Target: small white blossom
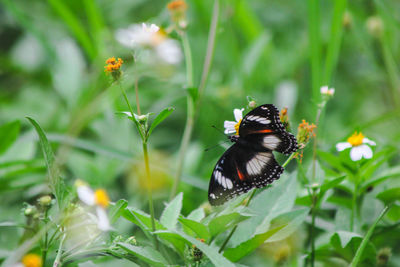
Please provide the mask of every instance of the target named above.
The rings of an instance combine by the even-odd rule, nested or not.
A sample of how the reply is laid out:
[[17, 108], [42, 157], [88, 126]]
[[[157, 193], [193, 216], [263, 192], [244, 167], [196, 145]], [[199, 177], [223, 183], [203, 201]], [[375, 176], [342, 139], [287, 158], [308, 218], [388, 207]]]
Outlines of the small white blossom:
[[334, 88], [330, 88], [330, 90], [328, 86], [322, 86], [320, 89], [321, 94], [323, 95], [332, 96], [334, 95], [335, 90]]
[[373, 152], [370, 146], [375, 146], [376, 144], [375, 142], [365, 137], [364, 136], [361, 132], [359, 133], [355, 132], [354, 134], [347, 139], [347, 142], [341, 142], [336, 145], [336, 149], [339, 151], [342, 151], [346, 149], [351, 148], [350, 153], [350, 157], [352, 161], [358, 161], [362, 159], [363, 158], [368, 159], [372, 158], [373, 154]]
[[110, 223], [107, 214], [106, 207], [108, 206], [109, 200], [107, 195], [105, 191], [101, 189], [94, 191], [85, 183], [81, 180], [77, 180], [75, 184], [77, 188], [77, 194], [80, 200], [84, 203], [89, 206], [95, 206], [96, 210], [96, 217], [98, 228], [103, 231], [107, 231], [111, 229]]
[[163, 61], [169, 64], [176, 64], [180, 62], [182, 58], [182, 54], [181, 49], [177, 41], [167, 37], [160, 29], [157, 25], [153, 24], [149, 26], [143, 22], [141, 25], [136, 24], [132, 25], [125, 29], [121, 29], [117, 30], [115, 36], [117, 40], [123, 45], [132, 49], [145, 48], [150, 49], [154, 51], [156, 56]]
[[234, 109], [234, 113], [235, 121], [225, 121], [224, 124], [225, 131], [223, 132], [226, 134], [230, 134], [234, 133], [238, 134], [238, 129], [241, 121], [243, 117], [243, 114], [244, 108], [240, 109]]

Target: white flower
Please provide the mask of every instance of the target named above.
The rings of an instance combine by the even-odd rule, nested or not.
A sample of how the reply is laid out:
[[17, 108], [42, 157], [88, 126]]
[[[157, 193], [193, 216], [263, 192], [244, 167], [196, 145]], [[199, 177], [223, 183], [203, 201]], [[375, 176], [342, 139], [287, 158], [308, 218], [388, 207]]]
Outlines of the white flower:
[[109, 204], [109, 199], [107, 194], [105, 190], [101, 189], [94, 191], [85, 183], [81, 180], [77, 180], [75, 184], [77, 188], [77, 193], [80, 200], [84, 203], [89, 206], [95, 206], [96, 209], [97, 221], [98, 228], [103, 231], [107, 231], [111, 229], [110, 223], [108, 218], [106, 209]]
[[373, 152], [370, 146], [375, 146], [376, 144], [375, 142], [365, 137], [364, 136], [361, 132], [359, 133], [355, 132], [354, 134], [347, 139], [347, 142], [341, 142], [336, 145], [336, 149], [339, 151], [342, 151], [348, 148], [351, 148], [350, 153], [350, 158], [354, 161], [358, 161], [362, 159], [363, 158], [368, 159], [372, 158], [373, 154]]
[[236, 121], [225, 121], [224, 124], [225, 131], [224, 132], [225, 134], [229, 134], [234, 133], [238, 134], [240, 123], [243, 117], [243, 114], [244, 108], [240, 109], [234, 109], [234, 116]]
[[120, 29], [116, 31], [115, 37], [121, 44], [125, 46], [133, 49], [144, 48], [148, 48], [153, 50], [158, 58], [165, 62], [169, 64], [176, 64], [180, 62], [182, 58], [182, 54], [178, 41], [168, 38], [165, 33], [163, 33], [157, 25], [153, 24], [149, 26], [144, 23], [140, 24], [142, 25], [134, 24], [125, 29]]
[[323, 95], [332, 96], [334, 95], [335, 90], [334, 88], [330, 88], [330, 90], [328, 86], [322, 86], [320, 89], [321, 94]]

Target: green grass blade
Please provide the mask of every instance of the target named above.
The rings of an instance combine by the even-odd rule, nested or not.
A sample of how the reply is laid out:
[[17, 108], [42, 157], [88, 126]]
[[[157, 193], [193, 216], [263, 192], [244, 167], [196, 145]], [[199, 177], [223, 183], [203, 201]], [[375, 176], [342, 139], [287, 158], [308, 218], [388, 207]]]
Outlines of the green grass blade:
[[64, 184], [62, 179], [59, 173], [58, 167], [56, 165], [55, 161], [55, 157], [49, 142], [44, 132], [38, 123], [33, 119], [27, 116], [27, 118], [34, 127], [39, 137], [39, 141], [43, 154], [47, 168], [48, 172], [49, 180], [49, 185], [51, 189], [57, 200], [59, 207], [62, 207], [63, 196], [64, 188]]
[[86, 33], [82, 24], [72, 11], [68, 7], [63, 1], [59, 0], [47, 0], [52, 7], [58, 14], [73, 34], [77, 40], [82, 46], [86, 53], [90, 59], [94, 59], [97, 53], [96, 48], [89, 37], [87, 33]]
[[310, 44], [309, 44], [311, 51], [310, 50], [311, 69], [312, 91], [312, 96], [315, 103], [320, 103], [320, 93], [319, 89], [321, 84], [320, 83], [320, 70], [321, 66], [320, 61], [321, 56], [320, 47], [321, 47], [320, 40], [320, 28], [319, 30], [320, 22], [320, 0], [307, 0], [308, 7], [309, 29], [309, 40]]
[[358, 249], [357, 250], [355, 255], [350, 265], [350, 267], [354, 267], [358, 266], [358, 262], [359, 263], [364, 250], [367, 245], [372, 234], [375, 228], [378, 223], [387, 212], [389, 210], [389, 206], [386, 206], [373, 224], [372, 224], [367, 233], [363, 239]]
[[330, 85], [331, 79], [338, 60], [340, 47], [342, 39], [343, 28], [342, 23], [343, 19], [343, 15], [345, 11], [347, 3], [347, 0], [336, 0], [334, 6], [334, 11], [331, 28], [331, 37], [328, 46], [323, 79], [323, 85]]

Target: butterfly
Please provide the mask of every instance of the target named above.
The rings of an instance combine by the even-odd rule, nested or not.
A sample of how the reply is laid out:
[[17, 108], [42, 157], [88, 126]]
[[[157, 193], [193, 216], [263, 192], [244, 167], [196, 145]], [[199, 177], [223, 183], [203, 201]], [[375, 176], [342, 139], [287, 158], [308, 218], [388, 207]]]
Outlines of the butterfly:
[[234, 135], [228, 136], [229, 140], [234, 143], [221, 157], [218, 161], [212, 173], [208, 193], [208, 199], [211, 205], [219, 205], [236, 196], [247, 192], [251, 189], [264, 187], [279, 178], [284, 169], [278, 164], [273, 155], [272, 151], [276, 151], [288, 155], [296, 151], [298, 147], [296, 138], [290, 133], [286, 131], [279, 117], [279, 111], [273, 104], [264, 104], [250, 111], [239, 123], [238, 134]]

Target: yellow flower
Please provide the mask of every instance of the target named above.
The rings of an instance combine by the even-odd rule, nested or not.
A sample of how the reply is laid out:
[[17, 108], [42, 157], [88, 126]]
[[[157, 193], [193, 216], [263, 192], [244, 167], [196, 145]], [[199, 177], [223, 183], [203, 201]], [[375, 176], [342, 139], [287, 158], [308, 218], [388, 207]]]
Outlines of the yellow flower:
[[187, 9], [187, 5], [185, 1], [181, 0], [174, 0], [176, 1], [172, 1], [167, 4], [167, 8], [171, 11], [185, 11]]
[[36, 254], [30, 253], [26, 255], [22, 258], [22, 264], [26, 267], [40, 267], [42, 266], [42, 262], [41, 257]]
[[169, 11], [171, 16], [171, 20], [176, 24], [177, 28], [184, 29], [187, 27], [187, 23], [186, 16], [187, 5], [185, 1], [181, 0], [176, 0], [169, 3], [168, 3], [167, 7]]

